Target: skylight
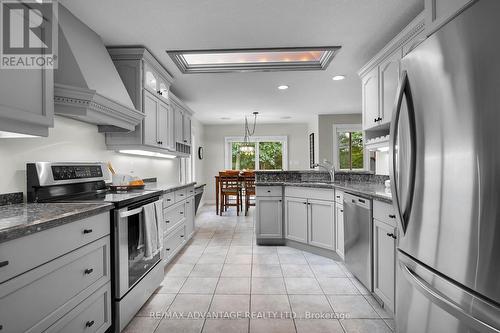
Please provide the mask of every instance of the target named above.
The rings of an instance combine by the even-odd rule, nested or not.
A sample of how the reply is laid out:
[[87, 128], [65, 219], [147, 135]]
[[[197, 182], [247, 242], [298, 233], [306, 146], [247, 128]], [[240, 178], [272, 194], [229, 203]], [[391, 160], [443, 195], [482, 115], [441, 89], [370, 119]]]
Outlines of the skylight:
[[169, 55], [183, 73], [212, 73], [235, 72], [258, 71], [278, 71], [293, 70], [297, 71], [308, 70], [323, 70], [327, 68], [336, 53], [341, 48], [337, 46], [331, 47], [285, 48], [251, 49], [215, 50], [200, 50], [166, 51]]

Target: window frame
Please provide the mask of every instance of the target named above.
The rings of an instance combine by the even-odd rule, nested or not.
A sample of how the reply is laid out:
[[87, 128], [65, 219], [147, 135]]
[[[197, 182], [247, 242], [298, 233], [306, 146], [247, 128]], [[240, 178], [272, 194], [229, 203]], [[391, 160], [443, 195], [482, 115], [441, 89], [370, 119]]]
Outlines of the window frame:
[[[288, 170], [288, 136], [252, 136], [248, 138], [249, 142], [255, 142], [255, 170], [260, 170], [259, 155], [259, 142], [280, 142], [282, 145], [282, 170]], [[228, 170], [232, 169], [232, 162], [231, 147], [232, 143], [237, 142], [244, 142], [244, 136], [230, 136], [225, 138], [225, 143], [224, 147], [225, 153], [225, 169]]]
[[[367, 156], [368, 158], [367, 150], [364, 146], [365, 138], [365, 134], [363, 130], [361, 124], [337, 124], [333, 126], [333, 162], [336, 170], [345, 171], [361, 171], [368, 170], [369, 166], [367, 163]], [[338, 132], [361, 132], [363, 139], [363, 169], [340, 169], [339, 147], [338, 136]]]

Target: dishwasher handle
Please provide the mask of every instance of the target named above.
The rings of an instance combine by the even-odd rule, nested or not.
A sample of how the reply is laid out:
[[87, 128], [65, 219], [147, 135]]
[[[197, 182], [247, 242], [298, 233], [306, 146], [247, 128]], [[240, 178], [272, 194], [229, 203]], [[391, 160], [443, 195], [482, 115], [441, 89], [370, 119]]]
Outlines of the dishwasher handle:
[[371, 199], [369, 199], [348, 193], [345, 193], [344, 198], [344, 204], [354, 204], [358, 206], [360, 206], [367, 209], [371, 209]]

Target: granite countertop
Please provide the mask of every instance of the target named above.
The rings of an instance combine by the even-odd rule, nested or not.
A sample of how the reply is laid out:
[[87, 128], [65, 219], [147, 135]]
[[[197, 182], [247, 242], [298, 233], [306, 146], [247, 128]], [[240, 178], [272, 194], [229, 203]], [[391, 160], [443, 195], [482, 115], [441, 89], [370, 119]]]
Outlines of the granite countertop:
[[0, 206], [0, 243], [41, 231], [88, 217], [111, 210], [115, 205], [108, 203], [29, 203], [27, 204], [17, 204]]
[[188, 187], [196, 184], [196, 182], [192, 182], [184, 184], [161, 183], [156, 182], [145, 182], [145, 189], [148, 190], [152, 190], [163, 191], [164, 194]]
[[387, 190], [384, 184], [369, 182], [344, 182], [340, 181], [330, 182], [274, 182], [256, 182], [256, 186], [294, 186], [303, 187], [326, 188], [337, 188], [346, 192], [367, 197], [371, 199], [375, 199], [389, 203], [392, 203], [392, 195], [389, 188]]

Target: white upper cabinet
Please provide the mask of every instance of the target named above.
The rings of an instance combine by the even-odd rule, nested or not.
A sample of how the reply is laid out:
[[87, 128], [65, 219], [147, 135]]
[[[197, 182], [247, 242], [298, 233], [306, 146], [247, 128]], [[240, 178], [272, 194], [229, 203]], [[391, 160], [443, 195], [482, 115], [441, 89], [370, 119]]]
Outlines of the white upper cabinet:
[[362, 96], [363, 118], [363, 129], [366, 130], [376, 126], [379, 119], [379, 94], [378, 71], [378, 67], [374, 67], [362, 80]]
[[388, 44], [357, 73], [361, 76], [362, 88], [362, 98], [363, 130], [367, 131], [372, 130], [388, 130], [391, 119], [400, 77], [400, 62], [403, 55], [407, 53], [419, 43], [425, 39], [424, 22], [424, 14], [421, 13], [399, 34]]
[[469, 5], [476, 1], [474, 0], [425, 0], [425, 11], [426, 13], [425, 17], [426, 31], [427, 36], [431, 35], [434, 32], [449, 21], [451, 20]]
[[[118, 71], [137, 109], [145, 112], [145, 119], [138, 125], [134, 131], [106, 133], [106, 143], [109, 149], [137, 149], [148, 150], [161, 153], [165, 152], [170, 154], [174, 152], [177, 156], [186, 156], [190, 155], [191, 117], [192, 113], [176, 96], [169, 92], [170, 85], [173, 79], [167, 72], [145, 48], [109, 48], [109, 52]], [[189, 136], [185, 143], [184, 133]], [[183, 144], [180, 148], [178, 143]]]
[[48, 128], [53, 127], [53, 116], [54, 112], [53, 103], [53, 70], [21, 69], [0, 69], [0, 138], [21, 134], [41, 136], [48, 136]]
[[382, 62], [379, 66], [379, 78], [380, 96], [379, 121], [380, 125], [391, 123], [391, 118], [396, 96], [399, 81], [400, 71], [401, 50], [397, 49], [395, 52], [382, 61]]

